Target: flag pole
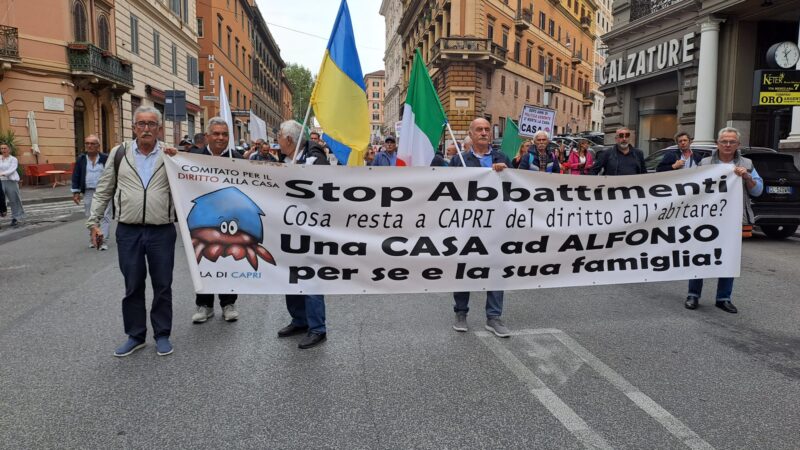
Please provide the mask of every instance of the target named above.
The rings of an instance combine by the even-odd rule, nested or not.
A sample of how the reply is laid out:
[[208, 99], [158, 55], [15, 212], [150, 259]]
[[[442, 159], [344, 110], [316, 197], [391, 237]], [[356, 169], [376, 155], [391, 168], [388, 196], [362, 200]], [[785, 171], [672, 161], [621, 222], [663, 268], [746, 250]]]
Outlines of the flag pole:
[[461, 148], [458, 142], [455, 137], [450, 125], [449, 121], [446, 121], [445, 123], [452, 139], [458, 151], [458, 155], [463, 167], [466, 167], [465, 161], [463, 157]]
[[306, 114], [303, 122], [301, 128], [300, 135], [297, 140], [296, 145], [295, 151], [293, 157], [293, 162], [296, 162], [298, 155], [301, 140], [305, 130], [305, 127], [309, 117], [311, 108], [311, 101], [309, 97], [309, 102]]

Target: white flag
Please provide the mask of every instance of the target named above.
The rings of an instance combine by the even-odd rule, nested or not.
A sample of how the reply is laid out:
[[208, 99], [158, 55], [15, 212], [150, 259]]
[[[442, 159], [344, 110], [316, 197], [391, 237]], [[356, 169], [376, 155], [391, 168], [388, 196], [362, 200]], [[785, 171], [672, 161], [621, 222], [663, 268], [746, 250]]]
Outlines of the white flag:
[[[220, 75], [220, 81], [219, 85], [221, 90], [220, 95], [220, 116], [225, 119], [228, 126], [229, 136], [228, 149], [235, 149], [234, 130], [231, 110], [225, 88], [224, 77]], [[229, 155], [232, 157], [232, 151]]]

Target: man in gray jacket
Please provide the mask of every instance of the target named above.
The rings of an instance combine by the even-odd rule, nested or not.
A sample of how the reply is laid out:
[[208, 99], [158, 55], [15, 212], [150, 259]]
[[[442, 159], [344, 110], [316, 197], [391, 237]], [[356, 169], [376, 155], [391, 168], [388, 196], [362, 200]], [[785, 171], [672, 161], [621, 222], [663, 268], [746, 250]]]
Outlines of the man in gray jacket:
[[172, 322], [172, 284], [176, 230], [174, 224], [176, 218], [163, 158], [165, 151], [175, 153], [175, 149], [167, 149], [157, 140], [162, 130], [162, 115], [156, 108], [142, 106], [134, 112], [133, 130], [136, 138], [111, 150], [106, 167], [97, 185], [87, 226], [91, 231], [93, 244], [100, 249], [105, 238], [99, 225], [108, 204], [113, 201], [115, 218], [118, 222], [116, 233], [120, 269], [125, 279], [125, 295], [122, 300], [123, 323], [128, 340], [115, 350], [114, 356], [124, 357], [144, 347], [147, 333], [147, 318], [145, 292], [147, 271], [150, 275], [154, 294], [150, 314], [157, 354], [162, 356], [170, 354], [174, 351], [169, 339]]
[[[729, 164], [734, 166], [734, 174], [741, 178], [745, 190], [742, 220], [744, 224], [749, 224], [753, 215], [750, 203], [750, 197], [757, 197], [761, 195], [764, 185], [763, 180], [757, 172], [751, 160], [742, 156], [738, 148], [740, 141], [740, 133], [736, 128], [727, 127], [721, 129], [718, 133], [717, 148], [712, 155], [701, 160], [700, 166], [712, 164]], [[739, 310], [732, 304], [732, 296], [734, 277], [722, 277], [718, 279], [715, 306], [726, 312], [735, 314]], [[703, 279], [690, 279], [688, 286], [688, 294], [685, 304], [686, 308], [692, 310], [697, 309], [703, 286]]]

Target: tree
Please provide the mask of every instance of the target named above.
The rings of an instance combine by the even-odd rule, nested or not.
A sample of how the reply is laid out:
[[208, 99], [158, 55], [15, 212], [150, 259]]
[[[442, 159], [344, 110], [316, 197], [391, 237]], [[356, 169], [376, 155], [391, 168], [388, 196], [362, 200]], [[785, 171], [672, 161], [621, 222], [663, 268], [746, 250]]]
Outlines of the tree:
[[291, 63], [284, 70], [287, 81], [292, 91], [292, 104], [294, 119], [302, 123], [308, 106], [313, 86], [314, 80], [309, 69], [297, 64]]

